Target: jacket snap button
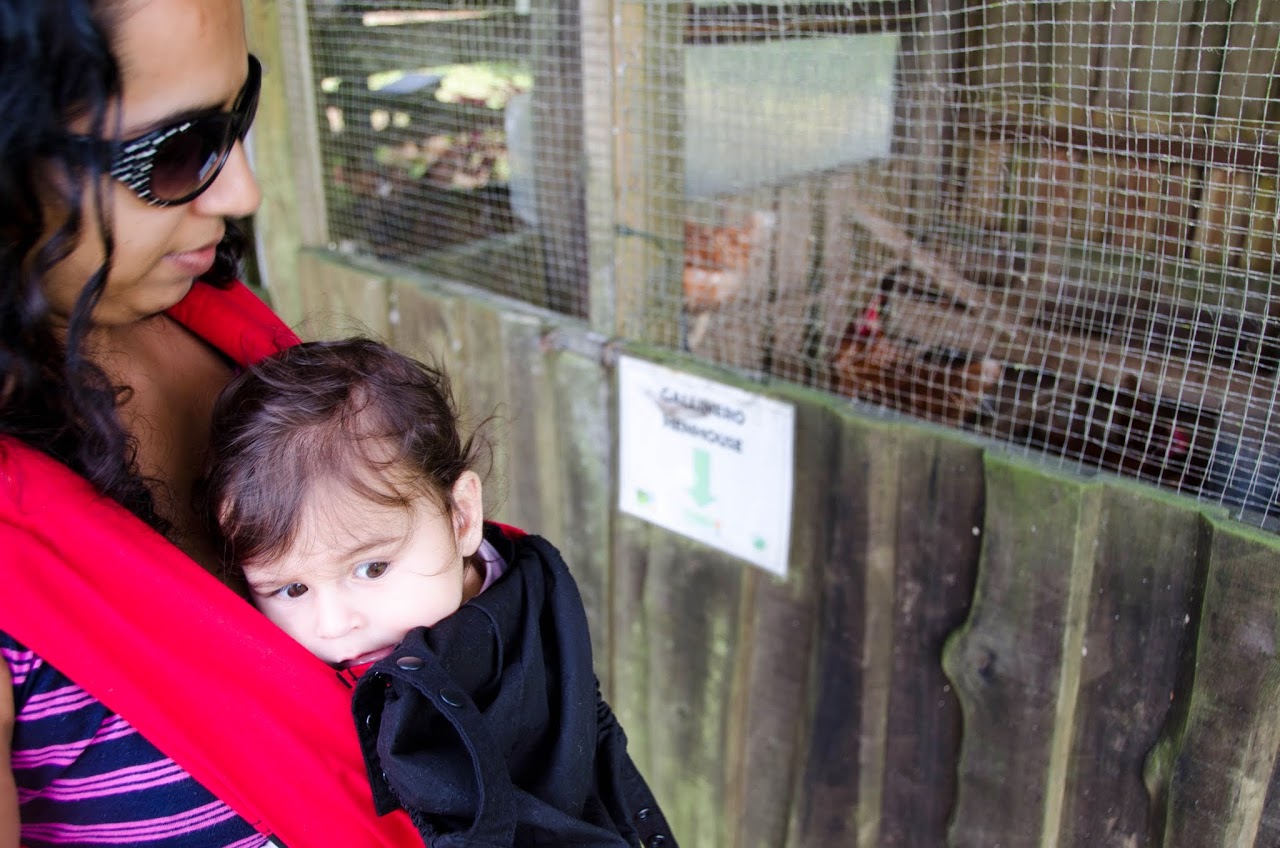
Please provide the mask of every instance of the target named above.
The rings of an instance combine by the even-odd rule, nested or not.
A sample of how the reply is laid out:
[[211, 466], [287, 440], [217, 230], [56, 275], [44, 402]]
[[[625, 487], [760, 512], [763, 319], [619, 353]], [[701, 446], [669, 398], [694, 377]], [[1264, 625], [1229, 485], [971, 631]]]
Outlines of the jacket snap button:
[[649, 843], [650, 848], [659, 848], [665, 844], [667, 840], [664, 835], [659, 834], [654, 836], [653, 836]]
[[402, 656], [396, 662], [397, 666], [402, 669], [410, 671], [420, 669], [425, 665], [425, 661], [421, 658], [416, 656]]
[[443, 702], [448, 705], [457, 708], [462, 708], [465, 702], [465, 697], [463, 693], [456, 689], [449, 688], [441, 691], [440, 697]]
[[637, 819], [642, 820], [647, 819], [651, 812], [650, 808], [645, 807], [642, 808], [636, 813]]

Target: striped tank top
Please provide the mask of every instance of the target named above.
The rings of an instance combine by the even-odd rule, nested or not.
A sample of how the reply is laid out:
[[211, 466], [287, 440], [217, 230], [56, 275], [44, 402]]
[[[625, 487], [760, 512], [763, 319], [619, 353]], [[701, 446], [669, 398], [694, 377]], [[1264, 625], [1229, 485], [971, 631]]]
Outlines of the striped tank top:
[[[20, 804], [21, 842], [27, 848], [129, 845], [150, 848], [262, 848], [269, 841], [147, 741], [133, 727], [24, 646], [0, 632], [0, 648], [12, 676], [15, 714], [11, 761]], [[156, 685], [165, 685], [158, 675]]]

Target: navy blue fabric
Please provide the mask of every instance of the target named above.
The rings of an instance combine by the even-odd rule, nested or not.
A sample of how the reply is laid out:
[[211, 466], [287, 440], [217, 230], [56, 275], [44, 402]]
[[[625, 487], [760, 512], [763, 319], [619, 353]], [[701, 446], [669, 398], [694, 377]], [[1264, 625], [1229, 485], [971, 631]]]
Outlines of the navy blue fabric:
[[675, 842], [647, 784], [626, 752], [626, 737], [600, 692], [593, 668], [587, 619], [577, 587], [557, 550], [538, 536], [507, 538], [490, 525], [485, 534], [510, 565], [502, 578], [435, 627], [413, 630], [392, 655], [372, 666], [357, 683], [353, 709], [379, 812], [405, 807], [430, 848], [525, 848], [529, 846], [592, 846], [596, 848], [675, 847]]

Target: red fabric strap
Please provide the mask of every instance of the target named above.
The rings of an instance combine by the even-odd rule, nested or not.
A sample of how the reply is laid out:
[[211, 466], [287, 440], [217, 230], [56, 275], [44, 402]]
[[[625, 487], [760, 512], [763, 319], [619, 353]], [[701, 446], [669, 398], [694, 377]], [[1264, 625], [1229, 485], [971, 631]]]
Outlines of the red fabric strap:
[[254, 363], [284, 348], [299, 343], [299, 337], [279, 319], [269, 307], [244, 285], [237, 283], [227, 289], [218, 289], [203, 283], [197, 283], [183, 300], [168, 311], [169, 315], [241, 365]]
[[[276, 835], [287, 848], [421, 845], [417, 832], [403, 811], [377, 818], [351, 717], [350, 692], [329, 669], [158, 534], [114, 502], [97, 495], [85, 481], [55, 461], [11, 439], [0, 441], [0, 625], [136, 727], [143, 735], [260, 831]], [[247, 289], [216, 290], [199, 283], [173, 316], [244, 365], [298, 339]]]

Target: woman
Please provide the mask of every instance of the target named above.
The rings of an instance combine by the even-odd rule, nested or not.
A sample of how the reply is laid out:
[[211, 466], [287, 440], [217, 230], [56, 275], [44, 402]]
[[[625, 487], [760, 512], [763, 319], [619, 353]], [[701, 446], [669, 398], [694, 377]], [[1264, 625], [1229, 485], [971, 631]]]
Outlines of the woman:
[[414, 844], [416, 832], [402, 814], [376, 819], [350, 719], [349, 692], [324, 668], [204, 571], [217, 559], [192, 510], [192, 486], [204, 454], [213, 398], [238, 367], [297, 339], [233, 279], [240, 243], [231, 220], [254, 212], [260, 197], [241, 142], [254, 116], [261, 68], [247, 53], [240, 0], [0, 0], [0, 529], [0, 757], [12, 766], [0, 776], [0, 847], [115, 843], [153, 846], [284, 845]]

